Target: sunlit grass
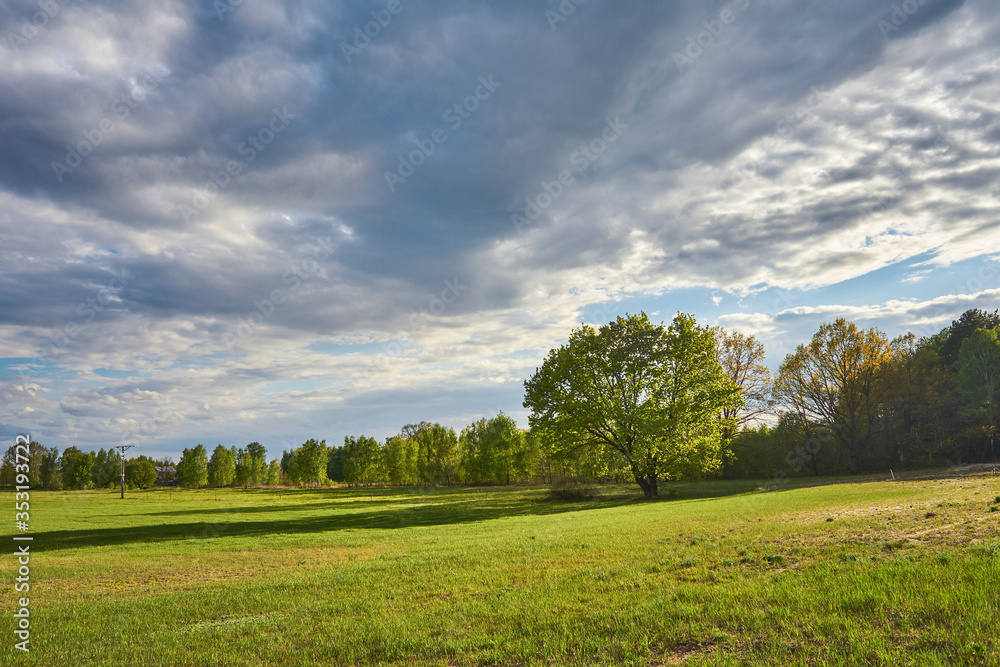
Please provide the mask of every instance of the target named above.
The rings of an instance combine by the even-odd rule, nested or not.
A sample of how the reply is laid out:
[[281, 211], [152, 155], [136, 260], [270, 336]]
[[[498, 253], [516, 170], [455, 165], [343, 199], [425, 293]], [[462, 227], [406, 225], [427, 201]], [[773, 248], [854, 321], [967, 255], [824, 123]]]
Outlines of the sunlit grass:
[[[996, 633], [1000, 584], [1000, 514], [988, 510], [1000, 488], [1000, 477], [837, 485], [760, 493], [753, 484], [723, 482], [666, 486], [670, 498], [643, 503], [631, 487], [604, 487], [597, 501], [552, 502], [543, 488], [402, 490], [392, 489], [151, 491], [130, 493], [124, 502], [110, 492], [32, 493], [32, 653], [27, 657], [5, 649], [1, 664], [75, 665], [590, 664], [889, 664], [898, 665], [1000, 663]], [[14, 609], [13, 585], [5, 591], [4, 608]]]

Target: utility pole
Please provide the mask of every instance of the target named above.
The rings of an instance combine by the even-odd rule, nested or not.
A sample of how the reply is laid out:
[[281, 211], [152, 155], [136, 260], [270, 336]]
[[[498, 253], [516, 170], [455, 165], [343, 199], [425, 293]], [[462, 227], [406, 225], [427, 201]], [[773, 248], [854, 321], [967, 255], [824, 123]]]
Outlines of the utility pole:
[[121, 499], [124, 499], [125, 471], [125, 451], [134, 447], [130, 445], [120, 445], [113, 448], [121, 450]]

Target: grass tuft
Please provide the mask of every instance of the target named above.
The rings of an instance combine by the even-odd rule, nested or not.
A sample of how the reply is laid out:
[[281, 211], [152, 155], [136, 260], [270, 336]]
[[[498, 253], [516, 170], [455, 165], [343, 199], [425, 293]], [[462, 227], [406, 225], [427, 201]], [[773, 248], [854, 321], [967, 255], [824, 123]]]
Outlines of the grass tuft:
[[1000, 558], [1000, 540], [991, 540], [989, 541], [985, 541], [974, 544], [972, 548], [973, 552], [980, 556], [990, 558]]

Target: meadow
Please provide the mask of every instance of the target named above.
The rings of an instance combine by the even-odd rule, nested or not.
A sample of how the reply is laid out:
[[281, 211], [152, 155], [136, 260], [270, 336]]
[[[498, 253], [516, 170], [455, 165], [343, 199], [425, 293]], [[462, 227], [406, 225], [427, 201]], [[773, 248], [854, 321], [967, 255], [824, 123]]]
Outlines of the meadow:
[[[110, 491], [32, 492], [31, 653], [15, 652], [10, 631], [0, 664], [72, 666], [109, 665], [988, 665], [1000, 664], [1000, 512], [1000, 476], [983, 474], [760, 491], [753, 483], [666, 484], [658, 501], [642, 501], [635, 486], [604, 486], [594, 501], [552, 501], [543, 487], [517, 488], [158, 490], [128, 492], [125, 501]], [[3, 608], [14, 609], [13, 575], [7, 574]]]

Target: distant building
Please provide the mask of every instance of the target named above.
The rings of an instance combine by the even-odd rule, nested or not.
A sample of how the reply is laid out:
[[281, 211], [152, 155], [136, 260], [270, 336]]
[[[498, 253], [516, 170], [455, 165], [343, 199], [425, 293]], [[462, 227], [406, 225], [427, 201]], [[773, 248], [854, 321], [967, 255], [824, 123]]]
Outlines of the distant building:
[[156, 485], [174, 485], [177, 483], [175, 466], [154, 466], [157, 476]]

